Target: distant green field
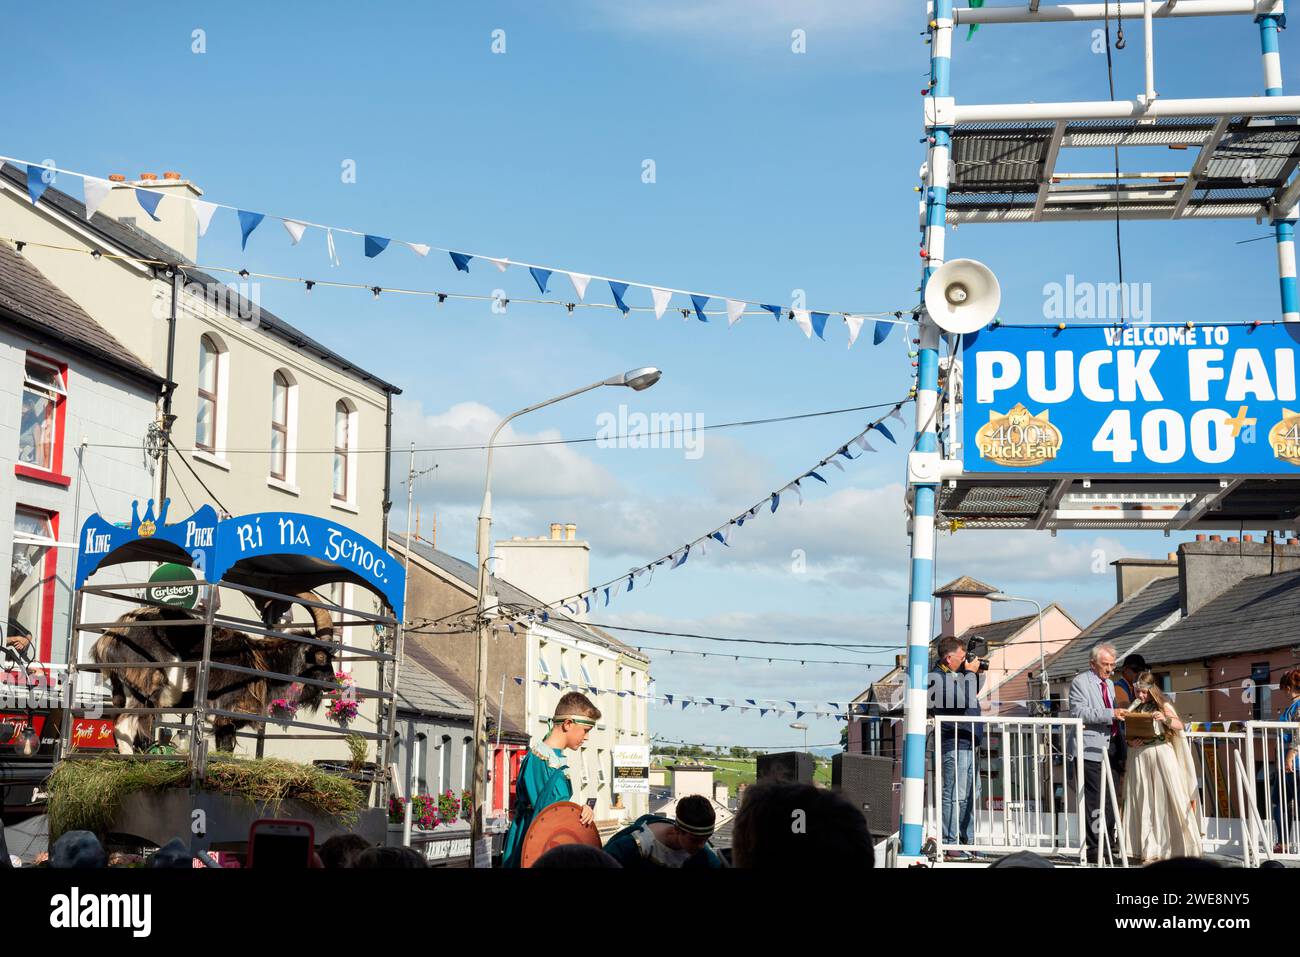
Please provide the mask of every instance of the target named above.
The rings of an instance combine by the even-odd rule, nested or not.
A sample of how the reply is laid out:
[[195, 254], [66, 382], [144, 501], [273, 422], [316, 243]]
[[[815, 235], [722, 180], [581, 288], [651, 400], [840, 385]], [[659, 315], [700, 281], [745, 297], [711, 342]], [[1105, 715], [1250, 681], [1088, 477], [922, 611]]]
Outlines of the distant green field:
[[[756, 779], [756, 759], [739, 759], [727, 757], [709, 757], [699, 759], [699, 763], [715, 767], [719, 769], [715, 774], [715, 782], [726, 786], [733, 797], [740, 784], [752, 784]], [[831, 765], [828, 759], [816, 758], [814, 780], [819, 785], [829, 787], [831, 783]], [[673, 759], [665, 759], [665, 764], [673, 764]]]

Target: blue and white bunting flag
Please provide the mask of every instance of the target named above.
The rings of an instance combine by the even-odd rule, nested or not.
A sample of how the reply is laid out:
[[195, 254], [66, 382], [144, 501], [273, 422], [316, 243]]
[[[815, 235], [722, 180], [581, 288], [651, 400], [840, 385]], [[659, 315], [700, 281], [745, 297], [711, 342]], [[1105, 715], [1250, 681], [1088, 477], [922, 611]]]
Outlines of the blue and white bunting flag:
[[654, 287], [651, 287], [651, 292], [655, 313], [656, 320], [661, 319], [671, 299], [672, 295], [670, 291]]
[[137, 201], [141, 208], [156, 222], [160, 221], [157, 211], [162, 198], [162, 194], [151, 190], [137, 188], [134, 190]]
[[726, 307], [729, 326], [734, 326], [743, 316], [746, 306], [745, 302], [728, 299], [726, 302]]
[[282, 220], [282, 224], [290, 237], [292, 245], [297, 245], [304, 234], [307, 227], [304, 223], [288, 219]]
[[264, 214], [256, 212], [241, 210], [237, 210], [238, 219], [240, 224], [241, 234], [241, 249], [246, 249], [247, 240], [251, 234], [264, 219]]

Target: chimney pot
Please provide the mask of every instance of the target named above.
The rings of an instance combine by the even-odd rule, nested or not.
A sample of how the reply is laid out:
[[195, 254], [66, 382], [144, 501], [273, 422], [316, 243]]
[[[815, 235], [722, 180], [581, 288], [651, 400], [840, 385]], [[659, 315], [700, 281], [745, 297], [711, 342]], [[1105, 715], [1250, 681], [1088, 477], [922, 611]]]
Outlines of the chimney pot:
[[150, 181], [157, 180], [158, 178], [157, 174], [149, 172], [144, 172], [140, 174], [139, 179], [143, 181]]
[[1242, 535], [1242, 542], [1250, 543], [1254, 541], [1254, 535]]
[[1211, 535], [1209, 539], [1210, 542], [1221, 542], [1221, 536], [1217, 535]]
[[180, 173], [176, 171], [165, 171], [162, 177], [166, 180], [178, 181], [182, 179], [182, 177]]
[[1238, 538], [1235, 536], [1229, 536], [1227, 539], [1227, 543], [1238, 543]]
[[1204, 542], [1207, 540], [1207, 536], [1204, 534], [1198, 534], [1194, 537], [1196, 542]]
[[110, 182], [116, 182], [118, 183], [125, 182], [126, 177], [122, 174], [110, 174], [108, 178]]
[[562, 539], [562, 525], [559, 523], [551, 523], [550, 528], [550, 539], [558, 541]]
[[565, 524], [565, 540], [572, 541], [576, 539], [576, 524]]
[[1300, 538], [1296, 538], [1292, 537], [1293, 538], [1288, 538], [1287, 543], [1289, 545], [1295, 545], [1300, 544]]
[[1168, 552], [1167, 555], [1167, 560], [1172, 561], [1177, 561], [1177, 552]]

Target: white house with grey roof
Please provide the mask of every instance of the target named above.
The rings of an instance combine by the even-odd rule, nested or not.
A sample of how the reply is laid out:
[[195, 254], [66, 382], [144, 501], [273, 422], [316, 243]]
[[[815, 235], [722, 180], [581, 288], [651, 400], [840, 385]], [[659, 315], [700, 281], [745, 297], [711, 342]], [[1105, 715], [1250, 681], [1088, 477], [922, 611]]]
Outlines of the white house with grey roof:
[[[537, 743], [544, 737], [559, 698], [569, 690], [587, 693], [603, 714], [581, 751], [568, 755], [575, 802], [595, 798], [597, 825], [608, 826], [648, 813], [648, 795], [616, 796], [613, 791], [613, 750], [616, 743], [649, 744], [649, 657], [600, 629], [555, 612], [527, 615], [542, 604], [537, 597], [494, 576], [489, 585], [498, 603], [498, 613], [489, 633], [487, 703], [488, 714]], [[426, 653], [438, 661], [437, 673], [472, 690], [476, 665], [473, 619], [476, 589], [475, 566], [414, 539], [408, 573], [407, 617], [413, 624], [405, 636], [407, 655]], [[517, 765], [510, 767], [511, 756], [493, 742], [488, 817], [500, 816], [508, 809]], [[389, 535], [389, 551], [405, 556], [403, 536]], [[585, 581], [565, 594], [582, 591]]]
[[[11, 572], [0, 583], [8, 612], [0, 625], [5, 640], [21, 647], [33, 660], [60, 671], [66, 664], [78, 522], [96, 509], [129, 516], [131, 500], [152, 495], [156, 465], [143, 446], [146, 431], [155, 418], [164, 380], [41, 274], [32, 263], [9, 246], [0, 244], [0, 549], [11, 555]], [[96, 454], [83, 455], [82, 442], [96, 446]]]
[[[401, 391], [259, 305], [255, 289], [229, 286], [197, 268], [199, 229], [189, 201], [202, 195], [197, 186], [175, 174], [116, 183], [95, 214], [87, 219], [84, 203], [51, 184], [34, 205], [29, 198], [24, 171], [8, 163], [0, 168], [0, 235], [23, 243], [22, 257], [154, 376], [168, 382], [155, 413], [144, 420], [122, 416], [111, 442], [90, 438], [82, 456], [88, 469], [99, 465], [120, 475], [121, 446], [158, 448], [153, 482], [133, 486], [133, 498], [171, 498], [170, 517], [180, 520], [205, 504], [232, 515], [269, 511], [303, 512], [343, 524], [378, 542], [385, 541], [390, 500], [389, 456], [385, 451], [390, 444], [392, 397]], [[347, 757], [342, 738], [307, 742], [280, 740], [267, 742], [266, 754], [303, 760]], [[357, 587], [341, 584], [323, 590], [335, 604], [375, 612], [376, 599]], [[164, 190], [155, 221], [135, 201], [135, 185]], [[367, 699], [354, 726], [360, 731], [378, 731], [377, 702]], [[347, 642], [372, 644], [378, 638], [371, 627], [341, 629]], [[360, 687], [377, 687], [374, 664], [357, 662], [354, 677]], [[129, 499], [99, 502], [103, 515], [129, 517]], [[240, 738], [241, 753], [252, 746]]]

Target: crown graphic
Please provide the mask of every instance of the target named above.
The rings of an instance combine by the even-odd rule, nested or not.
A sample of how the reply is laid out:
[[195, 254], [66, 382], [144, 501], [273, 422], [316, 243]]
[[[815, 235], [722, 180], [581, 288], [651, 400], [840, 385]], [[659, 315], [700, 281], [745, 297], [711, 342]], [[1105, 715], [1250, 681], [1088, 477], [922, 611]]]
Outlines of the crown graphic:
[[150, 537], [161, 527], [165, 526], [165, 522], [170, 503], [170, 498], [163, 500], [161, 509], [157, 516], [153, 515], [154, 503], [153, 499], [148, 500], [144, 516], [140, 517], [138, 513], [138, 500], [133, 501], [130, 531], [138, 537]]

